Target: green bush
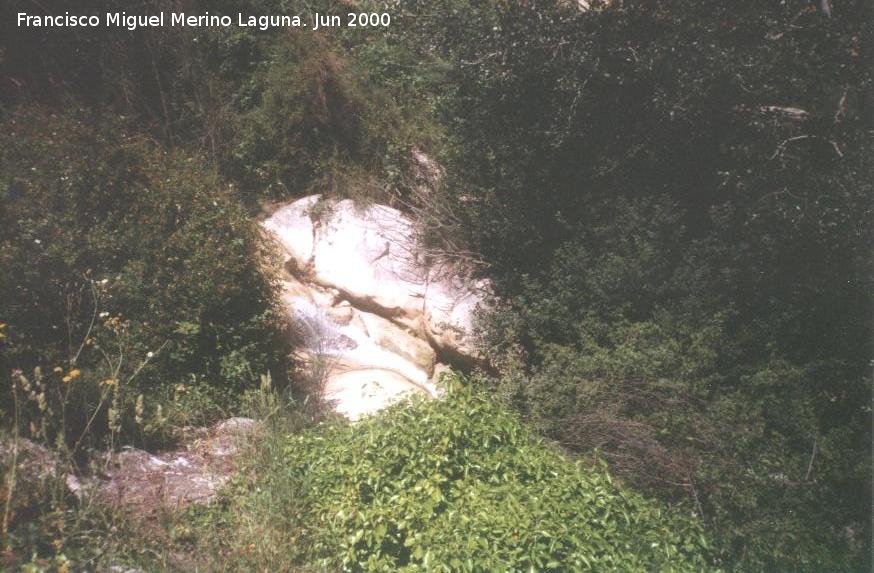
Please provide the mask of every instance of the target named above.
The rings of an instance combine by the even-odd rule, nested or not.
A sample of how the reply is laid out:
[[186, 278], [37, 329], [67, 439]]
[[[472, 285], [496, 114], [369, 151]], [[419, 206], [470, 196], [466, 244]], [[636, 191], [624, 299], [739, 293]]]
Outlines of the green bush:
[[452, 213], [447, 247], [482, 259], [505, 305], [486, 325], [487, 355], [502, 368], [496, 387], [542, 432], [583, 457], [598, 448], [616, 476], [665, 500], [685, 499], [689, 509], [702, 515], [726, 565], [749, 570], [870, 570], [871, 428], [870, 388], [872, 195], [871, 110], [865, 99], [873, 80], [862, 49], [865, 1], [850, 0], [830, 17], [805, 0], [770, 5], [680, 0], [608, 2], [585, 11], [564, 0], [538, 2], [420, 1], [401, 2], [405, 26], [394, 31], [427, 61], [442, 57], [452, 88], [436, 101], [447, 132], [444, 183], [432, 199], [437, 214]]
[[[75, 442], [96, 409], [99, 415], [90, 428], [97, 439], [105, 432], [109, 406], [105, 388], [112, 389], [112, 408], [119, 414], [117, 430], [132, 438], [141, 436], [132, 412], [138, 395], [145, 394], [146, 409], [153, 414], [157, 402], [196, 376], [197, 388], [215, 387], [189, 403], [203, 414], [233, 408], [233, 394], [257, 384], [258, 373], [274, 371], [278, 380], [285, 380], [284, 343], [280, 337], [271, 280], [264, 272], [270, 262], [255, 225], [240, 207], [232, 191], [194, 155], [166, 151], [145, 138], [128, 136], [124, 121], [81, 114], [54, 115], [38, 109], [22, 109], [4, 120], [0, 140], [0, 321], [7, 324], [2, 345], [4, 376], [17, 367], [29, 375], [37, 365], [43, 368], [49, 407], [65, 422], [43, 437]], [[23, 412], [23, 430], [36, 411], [34, 403]], [[64, 383], [64, 371], [78, 369], [76, 378]], [[0, 403], [9, 412], [11, 396], [4, 392]], [[207, 407], [203, 400], [219, 401]]]
[[305, 33], [280, 37], [266, 47], [257, 67], [244, 82], [233, 88], [233, 114], [226, 118], [227, 141], [222, 170], [238, 182], [248, 199], [266, 198], [277, 199], [315, 193], [335, 193], [347, 197], [366, 199], [387, 199], [387, 188], [404, 185], [410, 162], [409, 150], [417, 140], [413, 139], [413, 120], [402, 113], [399, 103], [379, 82], [382, 78], [374, 77], [335, 41], [316, 35]]
[[[616, 486], [603, 469], [572, 462], [546, 444], [533, 438], [513, 415], [484, 396], [452, 380], [444, 400], [413, 400], [354, 424], [323, 425], [302, 435], [289, 437], [264, 489], [271, 493], [272, 512], [284, 514], [284, 506], [307, 508], [300, 516], [309, 526], [309, 557], [329, 568], [375, 571], [455, 571], [678, 570], [699, 571], [707, 568], [707, 543], [694, 519], [683, 517]], [[290, 492], [287, 498], [276, 499], [276, 492]]]

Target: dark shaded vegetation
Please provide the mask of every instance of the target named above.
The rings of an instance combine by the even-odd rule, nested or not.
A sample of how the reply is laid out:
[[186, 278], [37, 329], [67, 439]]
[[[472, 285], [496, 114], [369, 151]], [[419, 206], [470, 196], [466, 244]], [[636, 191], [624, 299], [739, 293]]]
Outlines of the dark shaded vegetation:
[[[305, 29], [260, 31], [246, 28], [142, 28], [135, 32], [103, 26], [90, 30], [56, 29], [44, 34], [15, 26], [14, 12], [42, 13], [43, 8], [61, 13], [69, 8], [62, 2], [44, 1], [37, 10], [30, 2], [18, 1], [9, 6], [9, 16], [0, 21], [0, 34], [5, 39], [2, 60], [3, 103], [7, 106], [36, 102], [65, 109], [71, 101], [103, 113], [125, 115], [143, 133], [165, 145], [197, 149], [221, 175], [231, 179], [248, 204], [313, 192], [327, 192], [371, 198], [384, 194], [386, 185], [395, 186], [408, 165], [408, 149], [421, 138], [423, 121], [415, 122], [410, 93], [395, 95], [365, 68], [356, 65], [348, 44], [358, 44], [363, 51], [370, 49], [361, 38], [313, 33]], [[173, 1], [153, 0], [137, 6], [138, 13], [156, 13], [160, 10], [233, 15], [244, 14], [308, 14], [312, 11], [333, 12], [334, 4], [269, 0]], [[135, 12], [122, 0], [87, 0], [78, 4], [76, 13]]]
[[[229, 29], [58, 30], [48, 34], [18, 29], [4, 7], [0, 30], [0, 323], [5, 323], [1, 374], [42, 366], [52, 409], [70, 414], [38, 435], [49, 443], [62, 434], [73, 450], [95, 406], [102, 430], [86, 432], [90, 444], [161, 442], [175, 424], [205, 422], [233, 411], [238, 396], [268, 370], [283, 387], [289, 378], [259, 239], [248, 219], [261, 203], [318, 191], [411, 206], [441, 222], [432, 239], [450, 252], [482, 262], [503, 301], [482, 324], [484, 348], [498, 370], [485, 381], [541, 434], [583, 459], [601, 458], [624, 484], [699, 516], [714, 544], [713, 565], [734, 570], [860, 571], [870, 569], [871, 499], [872, 85], [868, 2], [852, 0], [837, 5], [830, 19], [808, 0], [766, 4], [679, 0], [615, 2], [584, 13], [564, 1], [406, 0], [395, 10], [389, 31], [325, 33]], [[303, 4], [273, 0], [146, 2], [141, 11], [298, 13]], [[438, 158], [446, 173], [431, 194], [415, 194], [410, 150], [416, 145]], [[156, 353], [119, 393], [122, 425], [110, 424], [107, 380], [130, 378], [151, 351]], [[85, 0], [76, 8], [84, 13], [129, 9], [121, 0]], [[99, 349], [125, 348], [122, 373], [109, 371]], [[150, 400], [143, 423], [135, 423], [136, 397], [144, 392]], [[32, 2], [12, 1], [8, 11], [35, 11]], [[44, 420], [35, 401], [28, 406], [32, 420]], [[63, 12], [65, 3], [44, 1], [40, 5]], [[94, 313], [107, 312], [88, 335]], [[62, 380], [78, 368], [75, 387]]]
[[[0, 139], [1, 184], [4, 194], [0, 219], [3, 275], [0, 279], [6, 335], [4, 339], [4, 366], [29, 372], [40, 365], [47, 378], [46, 400], [57, 418], [42, 438], [86, 447], [103, 437], [102, 431], [84, 431], [99, 402], [99, 421], [103, 423], [109, 408], [132, 414], [137, 396], [145, 393], [153, 403], [171, 399], [179, 383], [202, 397], [201, 403], [192, 405], [190, 414], [204, 423], [230, 412], [238, 394], [265, 372], [285, 373], [284, 346], [278, 326], [283, 322], [274, 313], [272, 284], [260, 271], [271, 263], [250, 220], [227, 185], [204, 167], [200, 158], [167, 151], [141, 136], [129, 133], [121, 121], [95, 120], [83, 112], [80, 116], [52, 116], [40, 111], [22, 111], [9, 115]], [[165, 427], [153, 426], [155, 436], [140, 436], [131, 414], [117, 424], [126, 439], [160, 437]], [[35, 404], [18, 414], [23, 428], [42, 414]], [[101, 386], [112, 386], [114, 406], [101, 397]], [[65, 381], [64, 374], [75, 367], [79, 374]], [[1, 399], [7, 406], [12, 397], [5, 392]]]
[[[489, 354], [503, 367], [495, 386], [546, 434], [575, 452], [604, 456], [621, 478], [665, 499], [682, 500], [705, 520], [723, 545], [723, 564], [744, 569], [864, 570], [869, 556], [870, 479], [871, 201], [871, 76], [862, 36], [870, 8], [865, 2], [847, 2], [829, 20], [809, 1], [767, 5], [677, 1], [617, 3], [586, 14], [560, 3], [447, 2], [409, 5], [416, 32], [434, 38], [434, 55], [451, 61], [453, 93], [442, 108], [453, 141], [443, 156], [449, 177], [440, 202], [455, 206], [456, 239], [484, 257], [505, 301], [484, 327]], [[447, 17], [454, 27], [433, 27], [437, 17]]]

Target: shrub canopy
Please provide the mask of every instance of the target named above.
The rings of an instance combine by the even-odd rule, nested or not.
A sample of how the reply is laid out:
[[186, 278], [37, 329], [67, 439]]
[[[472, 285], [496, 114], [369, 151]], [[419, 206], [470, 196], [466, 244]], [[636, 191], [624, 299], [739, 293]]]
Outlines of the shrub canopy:
[[655, 570], [700, 571], [706, 568], [707, 543], [696, 521], [619, 488], [602, 467], [571, 462], [553, 448], [530, 435], [514, 414], [453, 380], [443, 400], [415, 399], [354, 424], [326, 425], [287, 440], [278, 479], [287, 481], [283, 487], [272, 486], [269, 491], [290, 491], [304, 499], [312, 532], [312, 554], [327, 567], [373, 571], [480, 571]]

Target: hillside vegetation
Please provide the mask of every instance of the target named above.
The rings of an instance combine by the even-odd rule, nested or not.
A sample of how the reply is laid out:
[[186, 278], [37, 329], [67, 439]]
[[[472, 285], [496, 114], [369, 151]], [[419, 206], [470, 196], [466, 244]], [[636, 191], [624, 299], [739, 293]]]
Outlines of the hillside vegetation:
[[[69, 571], [118, 563], [159, 569], [568, 570], [866, 571], [871, 566], [871, 485], [872, 99], [868, 3], [797, 0], [764, 5], [703, 0], [613, 1], [583, 11], [568, 1], [406, 0], [397, 3], [359, 2], [359, 9], [392, 12], [392, 27], [376, 30], [266, 31], [237, 28], [60, 29], [41, 35], [0, 19], [0, 409], [5, 439], [26, 438], [55, 451], [65, 470], [92, 474], [97, 450], [172, 446], [187, 426], [203, 426], [239, 413], [267, 418], [268, 435], [217, 504], [153, 517], [146, 528], [113, 510], [82, 503], [53, 479], [28, 484], [3, 457], [3, 567]], [[393, 205], [421, 221], [429, 249], [492, 279], [499, 300], [481, 319], [478, 334], [491, 366], [453, 383], [446, 401], [400, 406], [351, 426], [319, 411], [312, 383], [294, 369], [286, 319], [277, 305], [275, 260], [254, 223], [272, 204], [314, 193]], [[148, 0], [141, 10], [264, 14], [336, 11], [335, 3], [286, 0]], [[84, 0], [76, 6], [82, 13], [130, 10], [121, 0]], [[442, 166], [439, 178], [423, 178], [420, 152]], [[12, 0], [11, 12], [36, 10], [29, 1]], [[62, 1], [42, 0], [43, 10], [70, 10]]]
[[440, 401], [422, 399], [395, 406], [354, 425], [326, 423], [300, 434], [277, 439], [256, 491], [246, 487], [247, 504], [230, 499], [226, 514], [243, 525], [241, 534], [254, 542], [253, 554], [241, 559], [240, 568], [268, 569], [278, 563], [312, 563], [333, 570], [402, 571], [478, 571], [653, 570], [698, 571], [707, 568], [708, 544], [697, 522], [617, 487], [602, 467], [572, 462], [552, 447], [533, 437], [512, 413], [460, 379], [447, 380], [447, 395]]

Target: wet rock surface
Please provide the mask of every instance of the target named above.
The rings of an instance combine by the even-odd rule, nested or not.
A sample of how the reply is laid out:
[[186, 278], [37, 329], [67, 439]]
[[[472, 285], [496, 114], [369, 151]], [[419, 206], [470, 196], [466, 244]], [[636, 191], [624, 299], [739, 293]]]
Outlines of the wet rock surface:
[[262, 225], [275, 237], [285, 259], [282, 299], [299, 333], [298, 358], [310, 367], [312, 376], [322, 379], [325, 397], [337, 411], [353, 420], [379, 409], [410, 392], [438, 395], [435, 372], [445, 371], [447, 362], [473, 362], [479, 360], [472, 336], [474, 313], [486, 298], [489, 288], [488, 282], [466, 280], [463, 273], [440, 272], [428, 265], [418, 245], [415, 223], [395, 209], [381, 205], [358, 207], [351, 200], [327, 201], [315, 194], [278, 208]]

